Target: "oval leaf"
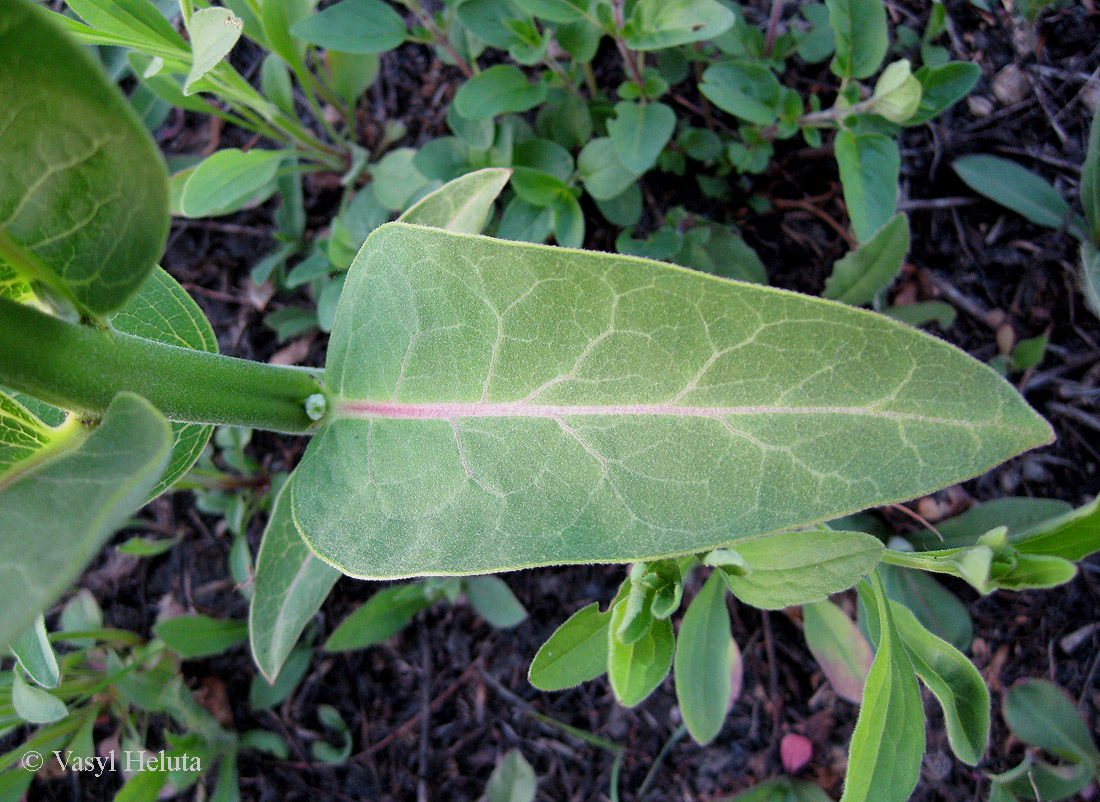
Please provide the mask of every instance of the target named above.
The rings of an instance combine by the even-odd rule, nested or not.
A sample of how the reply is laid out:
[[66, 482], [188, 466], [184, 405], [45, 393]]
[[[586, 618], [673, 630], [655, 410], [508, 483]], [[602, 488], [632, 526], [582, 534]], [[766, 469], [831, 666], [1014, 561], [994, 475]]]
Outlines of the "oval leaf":
[[632, 11], [624, 30], [626, 44], [633, 50], [656, 50], [715, 38], [731, 28], [736, 20], [734, 13], [722, 4], [713, 0], [637, 0], [632, 6]]
[[1037, 175], [1012, 161], [986, 154], [976, 154], [959, 158], [952, 163], [952, 167], [961, 179], [973, 190], [1007, 208], [1016, 212], [1035, 224], [1054, 229], [1060, 229], [1070, 214], [1069, 204], [1049, 183]]
[[290, 516], [293, 475], [284, 485], [276, 498], [259, 551], [249, 614], [249, 632], [252, 655], [258, 667], [269, 682], [273, 682], [308, 622], [318, 610], [340, 575], [338, 571], [317, 558], [302, 540]]
[[897, 141], [878, 133], [855, 134], [845, 128], [836, 135], [834, 146], [845, 200], [854, 233], [860, 242], [867, 243], [894, 216], [897, 202], [900, 161]]
[[336, 652], [356, 650], [385, 641], [406, 626], [416, 614], [434, 602], [420, 582], [399, 585], [379, 591], [347, 617], [328, 638], [324, 645], [325, 651]]
[[47, 637], [43, 618], [40, 614], [35, 621], [34, 625], [11, 643], [10, 647], [20, 664], [30, 677], [39, 685], [46, 688], [55, 688], [60, 680], [60, 672], [55, 653]]
[[599, 603], [593, 603], [576, 612], [554, 632], [536, 653], [529, 670], [529, 682], [541, 690], [548, 691], [565, 690], [600, 676], [607, 671], [610, 612], [600, 612]]
[[230, 619], [218, 619], [205, 615], [197, 614], [180, 616], [158, 623], [154, 628], [154, 635], [165, 642], [167, 646], [188, 659], [204, 657], [218, 654], [244, 641], [248, 636], [247, 622]]
[[735, 651], [730, 631], [730, 621], [725, 599], [726, 592], [719, 571], [715, 569], [692, 601], [682, 620], [677, 641], [674, 663], [676, 693], [684, 722], [693, 738], [700, 744], [707, 744], [716, 737], [726, 716], [732, 691], [731, 673]]
[[869, 77], [877, 71], [886, 54], [889, 43], [884, 0], [825, 0], [835, 41], [835, 56], [831, 65], [834, 73], [841, 77], [862, 79]]
[[16, 714], [26, 722], [34, 724], [45, 724], [54, 722], [64, 718], [69, 714], [64, 702], [46, 691], [28, 684], [20, 672], [16, 671], [13, 675], [11, 689], [11, 702]]
[[1100, 754], [1085, 722], [1078, 713], [1074, 704], [1065, 691], [1047, 680], [1028, 679], [1015, 684], [1005, 696], [1002, 709], [1003, 716], [1011, 729], [1021, 740], [1064, 758], [1090, 764], [1095, 772], [1100, 770]]
[[461, 233], [479, 234], [492, 210], [494, 202], [510, 178], [511, 170], [504, 168], [486, 168], [459, 177], [421, 199], [400, 216], [399, 221]]
[[822, 297], [858, 306], [870, 304], [878, 294], [888, 288], [898, 274], [909, 249], [910, 233], [907, 215], [897, 214], [867, 241], [835, 263], [832, 273], [826, 282]]
[[496, 576], [475, 576], [465, 579], [464, 588], [467, 598], [478, 614], [494, 627], [501, 628], [512, 628], [527, 618], [527, 611], [505, 582]]
[[862, 697], [865, 681], [873, 659], [870, 647], [854, 622], [835, 604], [828, 600], [803, 605], [804, 635], [809, 649], [833, 689], [840, 697], [858, 705]]
[[519, 68], [509, 64], [498, 64], [478, 74], [463, 84], [456, 93], [454, 103], [457, 113], [470, 120], [486, 119], [508, 112], [522, 112], [540, 104], [546, 97], [546, 84], [541, 82], [531, 83], [527, 77]]
[[0, 9], [0, 160], [4, 176], [0, 183], [0, 257], [27, 278], [41, 281], [72, 300], [82, 310], [97, 317], [117, 309], [137, 290], [162, 253], [169, 225], [167, 181], [163, 161], [150, 136], [98, 62], [66, 36], [32, 3], [6, 2]]
[[[351, 575], [376, 578], [483, 573], [554, 563], [635, 562], [697, 552], [920, 494], [975, 474], [1030, 446], [1049, 441], [1050, 429], [1002, 378], [950, 346], [892, 320], [832, 302], [725, 280], [646, 260], [502, 241], [395, 223], [374, 230], [349, 272], [332, 335], [326, 379], [333, 415], [310, 443], [295, 478], [294, 517], [303, 536], [318, 555]], [[798, 537], [863, 543], [864, 559], [875, 560], [866, 536], [828, 532]]]
[[398, 47], [405, 39], [406, 29], [401, 16], [388, 4], [379, 0], [344, 0], [297, 22], [290, 27], [290, 32], [296, 37], [311, 44], [330, 50], [360, 55], [381, 53]]
[[195, 11], [188, 22], [188, 31], [191, 39], [192, 53], [192, 64], [183, 88], [184, 95], [192, 94], [192, 85], [218, 64], [230, 51], [241, 36], [243, 22], [228, 9], [221, 7], [211, 7]]
[[270, 185], [272, 193], [275, 188], [273, 183], [280, 164], [289, 155], [282, 151], [223, 149], [213, 154], [193, 169], [184, 183], [180, 201], [180, 212], [187, 217], [202, 217], [226, 214], [239, 209], [252, 200], [255, 194]]

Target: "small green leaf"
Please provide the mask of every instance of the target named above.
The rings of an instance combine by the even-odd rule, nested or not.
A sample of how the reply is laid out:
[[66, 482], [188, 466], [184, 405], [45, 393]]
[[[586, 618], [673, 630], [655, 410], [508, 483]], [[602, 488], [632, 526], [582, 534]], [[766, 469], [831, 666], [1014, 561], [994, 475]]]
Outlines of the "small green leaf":
[[743, 574], [723, 570], [723, 575], [732, 593], [747, 604], [764, 609], [776, 609], [823, 600], [830, 595], [851, 588], [879, 562], [883, 549], [882, 543], [876, 538], [863, 532], [810, 530], [784, 533], [737, 543], [735, 549], [748, 566], [748, 572]]
[[60, 672], [56, 655], [48, 640], [43, 617], [39, 615], [30, 629], [11, 642], [10, 647], [19, 663], [31, 679], [44, 688], [56, 688], [60, 680]]
[[804, 33], [799, 40], [797, 51], [799, 56], [808, 63], [815, 64], [823, 61], [833, 55], [835, 48], [835, 37], [831, 27], [829, 10], [824, 3], [816, 2], [811, 2], [800, 7], [801, 16], [810, 24], [809, 30]]
[[289, 30], [292, 35], [306, 42], [329, 50], [352, 54], [376, 54], [391, 50], [402, 44], [406, 35], [405, 25], [400, 15], [388, 4], [379, 0], [343, 0], [293, 24]]
[[262, 674], [255, 675], [250, 685], [249, 696], [249, 708], [255, 711], [271, 708], [278, 704], [293, 692], [309, 668], [312, 658], [312, 649], [304, 645], [299, 645], [292, 649], [278, 669], [276, 679], [272, 683]]
[[186, 52], [186, 44], [163, 14], [154, 4], [140, 0], [72, 0], [66, 4], [92, 28], [130, 41], [132, 47], [156, 51], [166, 49]]
[[922, 83], [912, 75], [910, 62], [904, 58], [888, 65], [876, 82], [870, 108], [871, 112], [899, 125], [907, 122], [917, 111], [920, 105], [922, 90]]
[[722, 800], [722, 802], [832, 802], [829, 796], [819, 787], [810, 782], [786, 777], [782, 777], [755, 785], [750, 789], [735, 796]]
[[883, 0], [826, 0], [830, 22], [835, 37], [835, 56], [831, 66], [834, 73], [840, 77], [861, 79], [869, 77], [877, 71], [885, 56], [889, 45], [885, 6]]
[[180, 541], [180, 536], [169, 538], [157, 538], [137, 536], [132, 537], [116, 547], [119, 552], [135, 557], [144, 558], [158, 556], [171, 550]]
[[[1092, 121], [1085, 159], [1082, 169], [1079, 194], [1093, 245], [1100, 245], [1100, 107], [1097, 108]], [[1100, 316], [1100, 303], [1094, 306], [1094, 312]]]
[[964, 97], [972, 90], [981, 76], [981, 69], [979, 65], [971, 62], [952, 62], [935, 67], [924, 65], [915, 72], [914, 76], [921, 85], [920, 103], [916, 112], [904, 122], [906, 126], [913, 126], [925, 123], [942, 113]]
[[896, 140], [878, 133], [855, 134], [846, 128], [836, 135], [834, 145], [845, 201], [856, 237], [862, 244], [867, 242], [894, 217], [897, 203], [900, 158]]
[[620, 195], [639, 177], [624, 165], [618, 156], [618, 152], [610, 137], [598, 137], [589, 141], [578, 156], [577, 167], [585, 188], [593, 198], [604, 200], [615, 198]]
[[959, 651], [924, 628], [910, 610], [895, 602], [890, 603], [898, 633], [918, 675], [937, 698], [943, 711], [949, 743], [956, 756], [968, 765], [976, 765], [985, 751], [990, 728], [990, 696], [984, 681], [972, 663]]
[[252, 655], [258, 667], [269, 682], [273, 682], [308, 622], [317, 612], [340, 575], [339, 571], [316, 557], [301, 539], [290, 515], [294, 479], [292, 475], [284, 484], [275, 500], [258, 555], [249, 616], [249, 632]]
[[519, 750], [512, 749], [499, 760], [490, 777], [486, 790], [486, 802], [534, 802], [537, 790], [537, 779], [533, 769]]
[[1048, 518], [1039, 523], [1012, 532], [1010, 543], [1023, 553], [1055, 556], [1075, 562], [1100, 550], [1100, 497], [1085, 505]]
[[991, 155], [977, 154], [959, 158], [951, 164], [958, 175], [971, 189], [1009, 209], [1016, 212], [1035, 224], [1054, 229], [1060, 229], [1065, 223], [1071, 212], [1069, 205], [1056, 189], [1039, 176], [1014, 162]]
[[925, 717], [915, 671], [895, 626], [894, 616], [877, 575], [872, 574], [870, 583], [861, 583], [859, 590], [872, 621], [871, 632], [878, 630], [877, 650], [865, 684], [862, 703], [850, 746], [848, 768], [841, 802], [904, 802], [908, 800], [920, 776], [921, 761], [925, 747]]
[[324, 645], [325, 651], [336, 652], [358, 650], [387, 640], [406, 626], [417, 613], [431, 605], [434, 601], [421, 582], [398, 585], [379, 591], [347, 617], [328, 638]]
[[493, 203], [511, 176], [511, 171], [504, 168], [486, 168], [459, 177], [421, 199], [400, 216], [399, 221], [468, 234], [479, 234], [493, 208]]
[[870, 304], [878, 294], [887, 289], [898, 275], [909, 249], [910, 233], [907, 215], [899, 213], [892, 218], [868, 240], [834, 264], [833, 271], [827, 280], [822, 296], [856, 306]]
[[243, 26], [243, 22], [228, 9], [221, 7], [211, 7], [194, 11], [187, 24], [192, 50], [192, 62], [183, 90], [184, 95], [193, 94], [193, 85], [217, 65], [231, 50], [241, 36]]
[[1100, 771], [1100, 754], [1085, 722], [1078, 713], [1073, 702], [1065, 691], [1047, 680], [1039, 679], [1027, 679], [1013, 685], [1005, 696], [1002, 711], [1005, 720], [1016, 736], [1027, 743], [1069, 760], [1086, 762], [1096, 772]]
[[[0, 644], [6, 644], [32, 624], [36, 616], [75, 581], [80, 572], [106, 539], [148, 496], [167, 464], [171, 443], [169, 424], [147, 401], [126, 392], [115, 397], [99, 426], [78, 446], [0, 485], [0, 519], [5, 523], [0, 535], [0, 583], [6, 589], [0, 611]], [[48, 544], [48, 548], [28, 548], [28, 544]]]
[[714, 39], [733, 27], [736, 17], [730, 9], [715, 0], [636, 0], [624, 30], [624, 39], [629, 48], [635, 50], [658, 50], [699, 41]]
[[782, 88], [773, 72], [762, 65], [751, 61], [735, 61], [713, 64], [703, 74], [699, 89], [712, 103], [727, 112], [757, 125], [769, 125], [777, 120]]
[[463, 582], [464, 590], [469, 601], [479, 615], [494, 627], [506, 629], [514, 627], [527, 618], [527, 611], [505, 582], [496, 576], [487, 575], [467, 577]]
[[428, 178], [421, 173], [414, 163], [417, 152], [411, 148], [399, 148], [389, 152], [378, 162], [371, 167], [372, 182], [369, 186], [375, 199], [386, 209], [393, 211], [402, 211], [416, 195], [428, 185]]
[[527, 77], [518, 67], [508, 64], [498, 64], [476, 75], [461, 86], [455, 96], [454, 104], [459, 114], [471, 120], [487, 119], [503, 113], [525, 111], [538, 105], [546, 98], [546, 85], [541, 82], [531, 83]]
[[935, 321], [944, 330], [951, 328], [957, 317], [957, 312], [950, 304], [940, 301], [925, 301], [889, 307], [881, 310], [881, 313], [910, 326], [919, 327]]
[[731, 673], [735, 664], [736, 647], [731, 637], [729, 616], [725, 599], [725, 589], [719, 570], [714, 570], [690, 604], [682, 620], [677, 640], [674, 664], [675, 688], [683, 720], [692, 736], [699, 744], [707, 744], [716, 737], [726, 716], [731, 700], [732, 684]]
[[[97, 61], [59, 29], [51, 16], [32, 2], [6, 2], [0, 10], [0, 29], [5, 33], [0, 58], [0, 163], [5, 177], [0, 182], [0, 258], [27, 280], [39, 280], [75, 303], [81, 310], [98, 317], [119, 308], [139, 287], [162, 253], [169, 225], [166, 176], [162, 158], [144, 126]], [[172, 28], [161, 18], [160, 26]]]
[[535, 687], [545, 691], [564, 690], [598, 677], [606, 672], [608, 657], [608, 629], [611, 616], [610, 612], [600, 612], [599, 603], [593, 603], [579, 610], [560, 626], [540, 648], [532, 661], [529, 671], [529, 680]]
[[323, 763], [331, 765], [340, 765], [351, 755], [352, 745], [352, 738], [351, 733], [346, 723], [336, 708], [330, 705], [319, 705], [317, 711], [318, 718], [325, 727], [336, 732], [340, 736], [341, 746], [335, 747], [323, 740], [315, 741], [311, 746], [311, 753], [314, 758]]
[[655, 620], [644, 637], [628, 645], [622, 643], [616, 635], [626, 610], [626, 599], [612, 607], [608, 639], [608, 673], [614, 694], [623, 706], [632, 707], [640, 703], [652, 693], [668, 674], [672, 666], [675, 641], [671, 622], [667, 620]]
[[867, 675], [872, 664], [872, 653], [869, 645], [857, 626], [837, 605], [828, 600], [802, 605], [804, 634], [809, 650], [837, 695], [857, 705], [861, 702]]
[[165, 642], [167, 646], [187, 659], [206, 657], [221, 653], [245, 641], [248, 636], [248, 627], [245, 621], [229, 619], [217, 619], [201, 614], [181, 616], [157, 623], [154, 628], [154, 635]]
[[11, 702], [15, 712], [21, 719], [32, 724], [46, 724], [61, 720], [69, 714], [66, 705], [58, 698], [43, 689], [29, 685], [23, 677], [21, 672], [17, 670], [13, 675], [11, 689]]
[[246, 152], [232, 148], [217, 151], [193, 169], [186, 179], [180, 199], [180, 211], [185, 216], [195, 218], [227, 214], [242, 208], [260, 192], [269, 189], [271, 195], [275, 190], [274, 181], [280, 165], [288, 156], [287, 152], [256, 149]]
[[622, 101], [615, 106], [615, 116], [607, 121], [607, 130], [621, 162], [629, 170], [638, 174], [645, 173], [656, 164], [657, 158], [673, 134], [676, 123], [676, 113], [668, 106], [662, 103], [641, 103]]

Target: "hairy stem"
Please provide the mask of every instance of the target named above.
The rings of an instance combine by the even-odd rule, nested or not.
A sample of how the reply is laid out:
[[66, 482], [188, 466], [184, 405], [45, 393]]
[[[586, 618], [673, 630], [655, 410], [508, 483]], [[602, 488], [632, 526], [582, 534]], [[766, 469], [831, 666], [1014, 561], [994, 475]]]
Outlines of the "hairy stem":
[[172, 421], [237, 425], [293, 433], [308, 433], [318, 425], [306, 412], [306, 399], [323, 393], [320, 383], [309, 370], [271, 365], [169, 345], [117, 332], [66, 322], [20, 304], [0, 298], [0, 384], [64, 408], [90, 416], [101, 415], [119, 391], [131, 391], [147, 399]]

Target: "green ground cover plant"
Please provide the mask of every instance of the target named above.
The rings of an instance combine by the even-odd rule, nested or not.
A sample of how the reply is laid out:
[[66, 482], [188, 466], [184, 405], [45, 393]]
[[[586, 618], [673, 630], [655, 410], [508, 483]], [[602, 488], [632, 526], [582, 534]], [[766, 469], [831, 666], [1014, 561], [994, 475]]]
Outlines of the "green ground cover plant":
[[[327, 651], [361, 648], [389, 637], [426, 606], [464, 596], [494, 626], [516, 626], [526, 612], [495, 573], [554, 564], [629, 563], [628, 575], [610, 606], [589, 605], [564, 622], [531, 661], [531, 684], [551, 692], [605, 675], [622, 705], [638, 705], [672, 672], [686, 733], [706, 744], [720, 731], [740, 669], [726, 598], [766, 611], [802, 605], [807, 644], [840, 695], [860, 705], [843, 800], [907, 800], [916, 784], [925, 746], [920, 680], [940, 702], [954, 756], [974, 766], [987, 748], [991, 698], [965, 654], [971, 633], [965, 608], [929, 574], [953, 575], [983, 593], [1060, 586], [1098, 545], [1096, 501], [1077, 510], [1038, 499], [986, 505], [906, 541], [888, 541], [860, 511], [910, 499], [974, 476], [1053, 437], [1049, 426], [998, 373], [942, 341], [875, 311], [908, 251], [909, 222], [897, 212], [898, 126], [926, 121], [967, 93], [977, 76], [933, 45], [944, 25], [941, 5], [914, 45], [925, 65], [891, 61], [881, 2], [807, 5], [807, 32], [771, 39], [713, 0], [677, 3], [461, 2], [434, 16], [408, 5], [423, 27], [411, 31], [388, 4], [349, 0], [319, 10], [278, 3], [181, 6], [187, 41], [147, 2], [70, 2], [83, 24], [17, 0], [0, 1], [0, 386], [1, 639], [19, 659], [0, 687], [0, 732], [22, 722], [46, 725], [33, 738], [87, 751], [87, 726], [106, 708], [140, 741], [147, 711], [168, 715], [188, 748], [220, 761], [219, 798], [232, 799], [238, 748], [286, 749], [266, 736], [231, 733], [196, 713], [179, 680], [178, 658], [213, 654], [246, 638], [268, 684], [255, 684], [256, 704], [274, 703], [307, 671], [310, 651], [298, 643], [338, 577], [419, 580], [380, 591], [327, 638]], [[42, 617], [135, 509], [180, 482], [237, 523], [270, 505], [245, 622], [183, 616], [158, 625], [149, 644], [109, 631], [46, 634]], [[648, 240], [633, 238], [639, 175], [706, 154], [718, 179], [756, 172], [774, 140], [798, 135], [817, 143], [830, 128], [855, 243], [818, 299], [764, 286], [760, 261], [726, 223], [658, 228]], [[184, 289], [159, 266], [172, 211], [199, 217], [236, 210], [280, 194], [280, 246], [253, 274], [314, 286], [316, 324], [331, 332], [323, 372], [220, 356], [210, 324]], [[372, 160], [349, 130], [376, 56], [410, 38], [434, 44], [469, 75], [447, 117], [456, 136]], [[171, 176], [135, 110], [79, 42], [127, 47], [136, 84], [167, 104], [221, 116], [283, 147], [222, 150]], [[302, 460], [267, 499], [225, 492], [194, 466], [218, 425], [309, 435]], [[1005, 718], [1021, 738], [1063, 758], [992, 778], [995, 799], [1024, 799], [1036, 775], [1083, 786], [1098, 768], [1090, 738], [1056, 733], [1030, 719], [1058, 693], [1032, 683], [1006, 700]], [[664, 99], [695, 65], [700, 93], [741, 122], [716, 140], [680, 124]], [[327, 239], [305, 242], [301, 173], [342, 171], [346, 192]], [[832, 59], [837, 102], [825, 110], [779, 84], [784, 57]], [[583, 244], [582, 190], [623, 232], [619, 255], [544, 245]], [[610, 96], [592, 88], [591, 61], [602, 38], [611, 38], [631, 79]], [[268, 49], [258, 92], [224, 58], [241, 35]], [[316, 744], [315, 759], [339, 763], [351, 754], [351, 731], [334, 708], [317, 711], [336, 744]], [[518, 754], [503, 761], [488, 794], [528, 794], [530, 768]], [[129, 781], [124, 799], [150, 798], [184, 778], [145, 771]], [[125, 683], [157, 671], [179, 698], [144, 700]], [[217, 443], [241, 475], [250, 473], [242, 434], [221, 428]], [[828, 597], [853, 587], [859, 595], [859, 625]], [[658, 256], [698, 267], [735, 265], [735, 281], [648, 258]], [[475, 70], [481, 45], [508, 52], [509, 61]], [[374, 20], [363, 36], [349, 37], [348, 15]], [[246, 543], [233, 571], [240, 582], [251, 574]], [[707, 577], [679, 616], [692, 573]], [[298, 121], [303, 102], [323, 135]], [[1086, 211], [1095, 206], [1095, 181], [1081, 195]], [[58, 662], [49, 637], [72, 644]], [[515, 114], [540, 107], [534, 126]], [[165, 547], [135, 540], [137, 554]], [[29, 775], [1, 774], [15, 788]]]

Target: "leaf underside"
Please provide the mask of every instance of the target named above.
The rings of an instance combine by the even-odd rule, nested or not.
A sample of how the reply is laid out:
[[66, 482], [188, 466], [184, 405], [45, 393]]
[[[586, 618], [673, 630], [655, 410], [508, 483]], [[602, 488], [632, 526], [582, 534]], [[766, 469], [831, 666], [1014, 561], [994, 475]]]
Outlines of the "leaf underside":
[[397, 223], [373, 232], [349, 273], [334, 326], [325, 378], [336, 408], [311, 443], [297, 472], [293, 513], [299, 531], [318, 555], [350, 575], [371, 578], [491, 572], [546, 564], [637, 561], [698, 551], [913, 497], [974, 475], [1023, 450], [1050, 440], [1050, 429], [1000, 377], [950, 345], [881, 316], [789, 292], [737, 283], [647, 260], [467, 236]]

